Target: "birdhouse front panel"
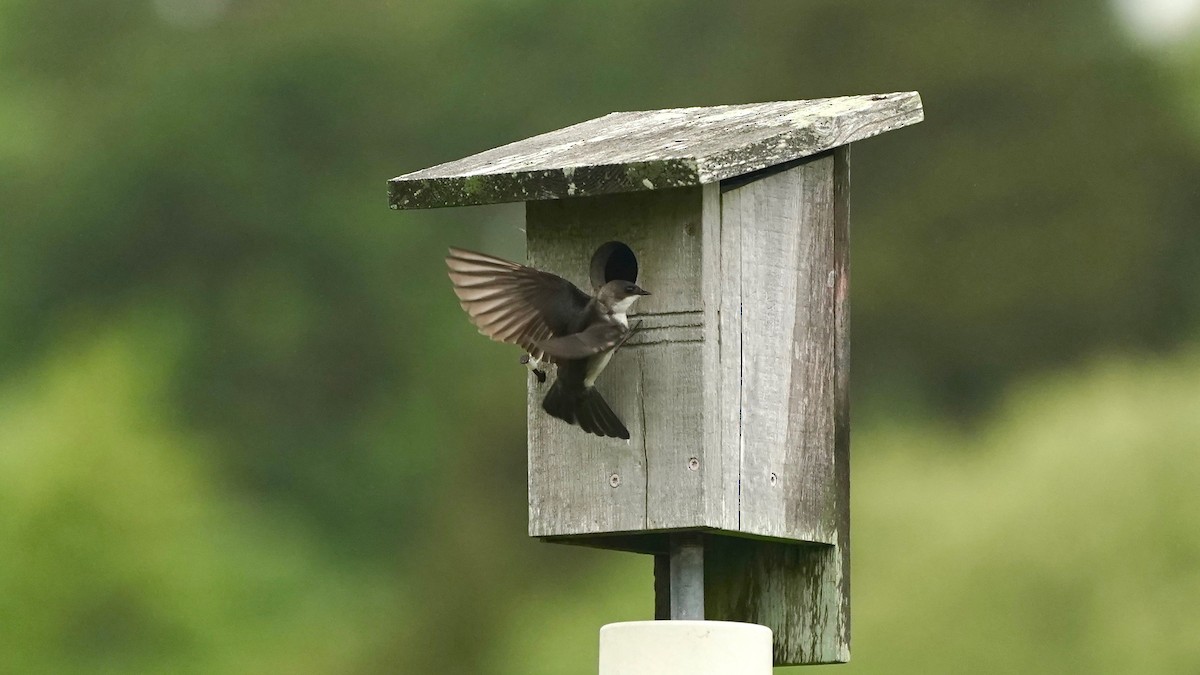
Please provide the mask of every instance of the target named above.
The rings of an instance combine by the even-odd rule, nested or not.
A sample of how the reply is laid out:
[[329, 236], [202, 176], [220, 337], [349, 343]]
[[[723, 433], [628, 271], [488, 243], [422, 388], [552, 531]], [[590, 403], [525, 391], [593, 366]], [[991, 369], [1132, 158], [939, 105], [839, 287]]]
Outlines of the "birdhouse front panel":
[[[641, 330], [619, 349], [595, 385], [631, 433], [629, 441], [592, 436], [547, 415], [540, 407], [547, 386], [530, 377], [528, 421], [530, 533], [536, 536], [596, 535], [711, 526], [706, 495], [722, 490], [720, 455], [711, 453], [714, 444], [705, 441], [707, 414], [716, 404], [715, 393], [705, 387], [705, 315], [703, 262], [705, 193], [716, 194], [715, 187], [698, 187], [528, 203], [526, 221], [528, 264], [559, 275], [586, 289], [624, 275], [652, 294], [640, 300], [629, 320]], [[603, 251], [613, 251], [606, 261]]]

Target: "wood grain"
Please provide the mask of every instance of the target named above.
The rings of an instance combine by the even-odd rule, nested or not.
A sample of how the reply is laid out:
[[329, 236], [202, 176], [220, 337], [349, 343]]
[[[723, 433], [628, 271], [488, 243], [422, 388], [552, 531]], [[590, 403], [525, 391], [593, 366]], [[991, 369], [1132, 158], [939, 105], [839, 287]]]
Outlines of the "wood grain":
[[764, 625], [772, 629], [774, 637], [774, 663], [778, 666], [847, 662], [850, 656], [848, 637], [841, 629], [845, 625], [840, 606], [842, 598], [837, 592], [836, 574], [841, 567], [837, 560], [842, 554], [836, 547], [827, 545], [740, 539], [727, 537], [707, 537], [705, 555], [705, 616], [710, 620], [742, 621]]
[[740, 231], [734, 227], [726, 227], [722, 220], [723, 197], [717, 183], [703, 187], [702, 244], [702, 288], [704, 325], [703, 330], [704, 341], [702, 363], [705, 380], [703, 397], [705, 409], [704, 444], [709, 449], [705, 468], [706, 522], [714, 528], [737, 531], [739, 523], [741, 409], [740, 404], [740, 277], [732, 273], [740, 259]]
[[892, 93], [807, 100], [615, 113], [412, 173], [389, 180], [389, 205], [395, 209], [429, 208], [518, 201], [534, 201], [673, 188], [713, 183], [775, 166], [921, 121], [924, 113], [917, 92]]
[[849, 212], [850, 190], [851, 146], [847, 145], [834, 150], [834, 258], [837, 282], [834, 300], [835, 326], [834, 340], [835, 366], [834, 504], [837, 531], [836, 542], [836, 557], [823, 572], [825, 602], [831, 614], [833, 601], [838, 602], [836, 633], [832, 636], [838, 645], [838, 650], [848, 661], [851, 638], [851, 584], [850, 443], [851, 439], [849, 379], [850, 375], [850, 216]]
[[[711, 619], [755, 622], [773, 628], [776, 666], [843, 662], [849, 659], [848, 342], [848, 148], [843, 148], [722, 186], [722, 311], [719, 339], [738, 346], [722, 350], [721, 389], [738, 391], [737, 421], [726, 416], [727, 433], [737, 438], [740, 537], [706, 536], [706, 616]], [[746, 534], [768, 536], [776, 540], [745, 538]], [[733, 406], [732, 395], [722, 405]]]
[[[826, 153], [783, 171], [772, 173], [723, 193], [722, 227], [740, 233], [738, 266], [727, 269], [725, 281], [740, 288], [739, 353], [735, 364], [731, 353], [723, 375], [725, 383], [740, 390], [739, 472], [741, 480], [739, 532], [800, 541], [833, 543], [836, 529], [832, 499], [833, 458], [834, 282], [833, 239], [833, 155]], [[722, 341], [730, 334], [722, 330]]]
[[708, 464], [703, 437], [704, 402], [702, 329], [701, 232], [702, 187], [528, 204], [526, 222], [529, 263], [588, 288], [588, 262], [596, 249], [610, 240], [626, 243], [639, 259], [639, 285], [653, 293], [636, 304], [631, 321], [645, 314], [646, 331], [625, 345], [614, 357], [596, 385], [631, 432], [630, 442], [593, 437], [544, 413], [539, 405], [546, 387], [529, 378], [529, 534], [544, 537], [576, 536], [704, 526], [704, 467]]

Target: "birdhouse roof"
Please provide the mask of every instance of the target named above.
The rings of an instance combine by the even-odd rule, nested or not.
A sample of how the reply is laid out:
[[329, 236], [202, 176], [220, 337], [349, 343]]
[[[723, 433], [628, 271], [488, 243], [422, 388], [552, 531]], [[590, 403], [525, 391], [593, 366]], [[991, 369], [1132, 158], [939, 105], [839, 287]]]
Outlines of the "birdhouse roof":
[[924, 116], [918, 92], [903, 92], [806, 100], [614, 113], [389, 180], [389, 202], [394, 209], [426, 208], [551, 199], [691, 186], [724, 180], [817, 154], [835, 147], [920, 122]]

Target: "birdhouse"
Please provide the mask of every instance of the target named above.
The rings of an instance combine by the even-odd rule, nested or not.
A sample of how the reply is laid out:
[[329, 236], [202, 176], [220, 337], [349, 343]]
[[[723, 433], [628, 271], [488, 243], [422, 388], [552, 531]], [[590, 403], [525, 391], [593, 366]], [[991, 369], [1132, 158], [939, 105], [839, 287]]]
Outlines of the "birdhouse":
[[642, 328], [619, 349], [595, 385], [629, 429], [630, 440], [596, 437], [546, 414], [539, 405], [548, 385], [529, 376], [528, 435], [529, 534], [546, 540], [655, 555], [657, 618], [701, 618], [759, 623], [773, 629], [776, 665], [840, 662], [849, 660], [849, 575], [848, 246], [849, 144], [924, 119], [917, 92], [809, 100], [615, 113], [394, 179], [388, 182], [391, 208], [408, 209], [524, 201], [528, 265], [562, 276], [587, 292], [615, 278], [630, 281], [651, 292], [630, 315]]

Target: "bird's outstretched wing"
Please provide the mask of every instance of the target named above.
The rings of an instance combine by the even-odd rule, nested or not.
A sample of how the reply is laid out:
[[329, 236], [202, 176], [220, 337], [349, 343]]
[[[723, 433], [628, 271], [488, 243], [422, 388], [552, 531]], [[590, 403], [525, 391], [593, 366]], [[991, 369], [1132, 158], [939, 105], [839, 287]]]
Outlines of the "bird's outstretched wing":
[[451, 247], [446, 261], [453, 286], [461, 305], [480, 332], [493, 340], [518, 345], [537, 359], [556, 358], [541, 346], [545, 341], [568, 335], [570, 319], [586, 306], [591, 299], [572, 283], [556, 275], [488, 255]]

